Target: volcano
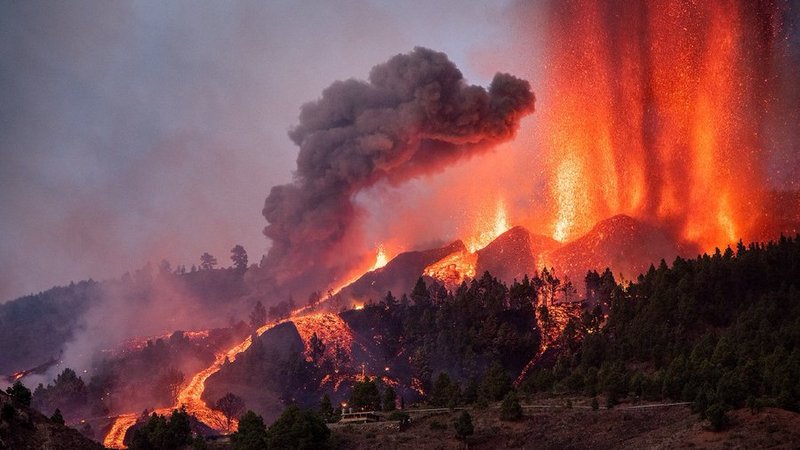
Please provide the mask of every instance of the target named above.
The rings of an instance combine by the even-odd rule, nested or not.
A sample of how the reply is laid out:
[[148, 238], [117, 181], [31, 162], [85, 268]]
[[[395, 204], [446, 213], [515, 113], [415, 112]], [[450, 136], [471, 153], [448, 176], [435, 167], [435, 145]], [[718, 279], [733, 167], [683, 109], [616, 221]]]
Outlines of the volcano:
[[663, 259], [670, 261], [677, 256], [684, 256], [701, 253], [700, 249], [694, 245], [681, 243], [662, 228], [650, 225], [626, 215], [617, 215], [598, 223], [586, 234], [560, 247], [546, 256], [547, 265], [556, 269], [557, 273], [568, 277], [579, 285], [588, 270], [610, 268], [616, 273], [632, 278], [645, 271], [649, 266]]
[[404, 292], [410, 288], [423, 273], [426, 267], [450, 255], [458, 253], [469, 253], [462, 240], [457, 240], [446, 246], [422, 251], [413, 251], [401, 253], [391, 260], [383, 267], [367, 273], [363, 275], [354, 282], [341, 290], [340, 295], [346, 299], [372, 299], [377, 300], [386, 295], [387, 291], [398, 293]]
[[527, 274], [529, 275], [540, 266], [544, 255], [558, 248], [561, 244], [548, 236], [533, 234], [523, 227], [515, 226], [502, 234], [484, 248], [477, 251], [477, 257], [476, 274], [481, 275], [487, 271], [504, 282], [509, 283], [515, 279], [520, 280]]
[[661, 260], [671, 261], [677, 256], [691, 256], [702, 252], [700, 248], [677, 239], [665, 229], [625, 215], [617, 215], [597, 223], [589, 232], [567, 243], [561, 243], [547, 236], [535, 234], [520, 226], [513, 227], [474, 253], [470, 253], [460, 240], [441, 248], [403, 253], [391, 260], [385, 267], [367, 273], [340, 292], [347, 299], [381, 299], [389, 290], [396, 294], [407, 291], [420, 276], [440, 282], [452, 291], [462, 282], [480, 276], [487, 271], [504, 282], [511, 283], [546, 267], [554, 270], [558, 277], [572, 280], [576, 288], [581, 289], [583, 279], [587, 271], [609, 268], [627, 278], [633, 278]]

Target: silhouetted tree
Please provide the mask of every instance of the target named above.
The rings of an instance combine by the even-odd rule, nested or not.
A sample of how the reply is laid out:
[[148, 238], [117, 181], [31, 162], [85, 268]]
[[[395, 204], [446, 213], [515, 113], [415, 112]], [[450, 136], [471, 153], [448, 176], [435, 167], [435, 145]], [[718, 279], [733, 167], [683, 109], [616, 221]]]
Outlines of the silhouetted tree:
[[212, 270], [218, 263], [216, 258], [210, 254], [206, 252], [201, 255], [200, 260], [201, 261], [200, 268], [202, 270]]
[[509, 391], [505, 397], [501, 405], [500, 419], [504, 421], [516, 421], [522, 418], [523, 414], [522, 408], [514, 391]]
[[383, 394], [383, 402], [382, 407], [383, 411], [393, 411], [396, 407], [395, 403], [396, 399], [396, 392], [391, 386], [387, 386]]
[[31, 391], [26, 387], [18, 380], [12, 385], [5, 392], [10, 395], [15, 402], [22, 405], [26, 406], [30, 406], [32, 397]]
[[255, 330], [265, 324], [267, 319], [267, 312], [261, 301], [257, 301], [257, 302], [249, 316], [251, 328]]
[[239, 273], [243, 273], [246, 272], [248, 265], [248, 257], [246, 252], [243, 246], [236, 244], [231, 250], [231, 260], [232, 260], [234, 269]]
[[333, 418], [334, 414], [334, 409], [331, 402], [329, 395], [325, 393], [322, 398], [320, 402], [319, 409], [320, 416], [327, 422], [331, 422]]
[[350, 405], [357, 410], [380, 410], [381, 406], [381, 398], [380, 393], [374, 380], [369, 378], [364, 381], [356, 382], [352, 390], [350, 400]]
[[60, 410], [61, 409], [56, 408], [50, 419], [55, 423], [62, 425], [66, 424], [65, 423], [63, 416]]
[[457, 438], [464, 441], [466, 443], [468, 437], [474, 433], [474, 426], [473, 426], [470, 414], [466, 411], [462, 411], [459, 415], [454, 422], [454, 429], [456, 433]]
[[267, 448], [267, 430], [262, 417], [249, 410], [240, 418], [237, 431], [231, 435], [231, 439], [232, 449], [237, 450], [261, 450]]
[[245, 409], [245, 404], [243, 399], [229, 392], [215, 402], [215, 409], [221, 411], [225, 417], [227, 422], [227, 427], [230, 428], [232, 420], [240, 415]]
[[269, 428], [267, 432], [267, 448], [286, 449], [312, 449], [325, 448], [328, 442], [330, 431], [324, 422], [316, 413], [306, 410], [302, 410], [295, 406], [289, 406]]
[[311, 356], [311, 359], [314, 364], [319, 365], [324, 355], [325, 350], [326, 346], [322, 340], [318, 337], [315, 331], [309, 339], [309, 344]]

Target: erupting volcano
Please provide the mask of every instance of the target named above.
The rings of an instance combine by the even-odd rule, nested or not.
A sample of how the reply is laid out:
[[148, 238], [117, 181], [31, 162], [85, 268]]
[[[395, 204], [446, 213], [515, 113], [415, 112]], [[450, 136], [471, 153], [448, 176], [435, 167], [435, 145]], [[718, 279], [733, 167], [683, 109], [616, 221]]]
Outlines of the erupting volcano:
[[551, 173], [549, 187], [555, 206], [552, 234], [559, 241], [571, 240], [592, 228], [599, 220], [623, 213], [672, 230], [676, 239], [694, 242], [706, 251], [740, 240], [773, 238], [780, 229], [769, 219], [773, 208], [797, 208], [797, 202], [781, 205], [765, 204], [765, 191], [783, 187], [784, 178], [769, 176], [768, 168], [787, 160], [787, 151], [768, 130], [799, 125], [797, 107], [786, 104], [797, 84], [787, 92], [784, 79], [792, 63], [787, 32], [786, 6], [779, 2], [705, 2], [667, 1], [645, 2], [567, 1], [553, 3], [548, 20], [549, 32], [545, 88], [552, 99], [542, 111], [544, 148]]

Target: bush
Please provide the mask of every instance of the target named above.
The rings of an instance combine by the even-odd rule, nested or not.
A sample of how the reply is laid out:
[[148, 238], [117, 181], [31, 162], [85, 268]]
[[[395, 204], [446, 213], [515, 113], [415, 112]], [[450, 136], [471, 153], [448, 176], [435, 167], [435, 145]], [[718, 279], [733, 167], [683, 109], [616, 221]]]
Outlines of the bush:
[[705, 414], [709, 421], [711, 430], [716, 431], [720, 431], [724, 429], [728, 426], [729, 422], [725, 407], [719, 403], [715, 403], [707, 409]]
[[312, 449], [323, 448], [327, 445], [330, 435], [330, 431], [320, 417], [312, 411], [302, 410], [295, 406], [289, 406], [269, 428], [267, 432], [267, 440], [268, 448], [293, 449]]
[[457, 438], [461, 439], [466, 441], [467, 438], [474, 433], [474, 427], [471, 420], [471, 417], [467, 411], [462, 411], [458, 418], [454, 422], [454, 429], [455, 429]]
[[521, 419], [523, 415], [522, 409], [515, 392], [511, 390], [505, 397], [501, 405], [500, 419], [504, 421], [516, 421]]
[[447, 426], [443, 423], [437, 420], [432, 420], [430, 423], [430, 429], [433, 430], [446, 430]]
[[265, 447], [267, 440], [267, 431], [264, 423], [262, 417], [252, 411], [248, 410], [241, 418], [238, 425], [238, 430], [231, 435], [232, 448], [235, 450], [257, 450]]
[[405, 426], [409, 424], [411, 420], [409, 414], [404, 412], [395, 410], [388, 417], [389, 420], [394, 421], [399, 421], [401, 426]]

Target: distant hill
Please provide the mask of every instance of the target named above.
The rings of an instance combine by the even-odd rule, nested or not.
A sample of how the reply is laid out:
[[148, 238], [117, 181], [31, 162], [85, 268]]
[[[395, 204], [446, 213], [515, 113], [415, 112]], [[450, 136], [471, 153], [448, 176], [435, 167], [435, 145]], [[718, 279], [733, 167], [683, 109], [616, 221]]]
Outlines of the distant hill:
[[[6, 393], [0, 392], [0, 407], [4, 412], [0, 421], [0, 449], [32, 450], [103, 450], [103, 446], [85, 437], [75, 429], [54, 422], [34, 409], [14, 403]], [[14, 411], [11, 414], [5, 411]]]

